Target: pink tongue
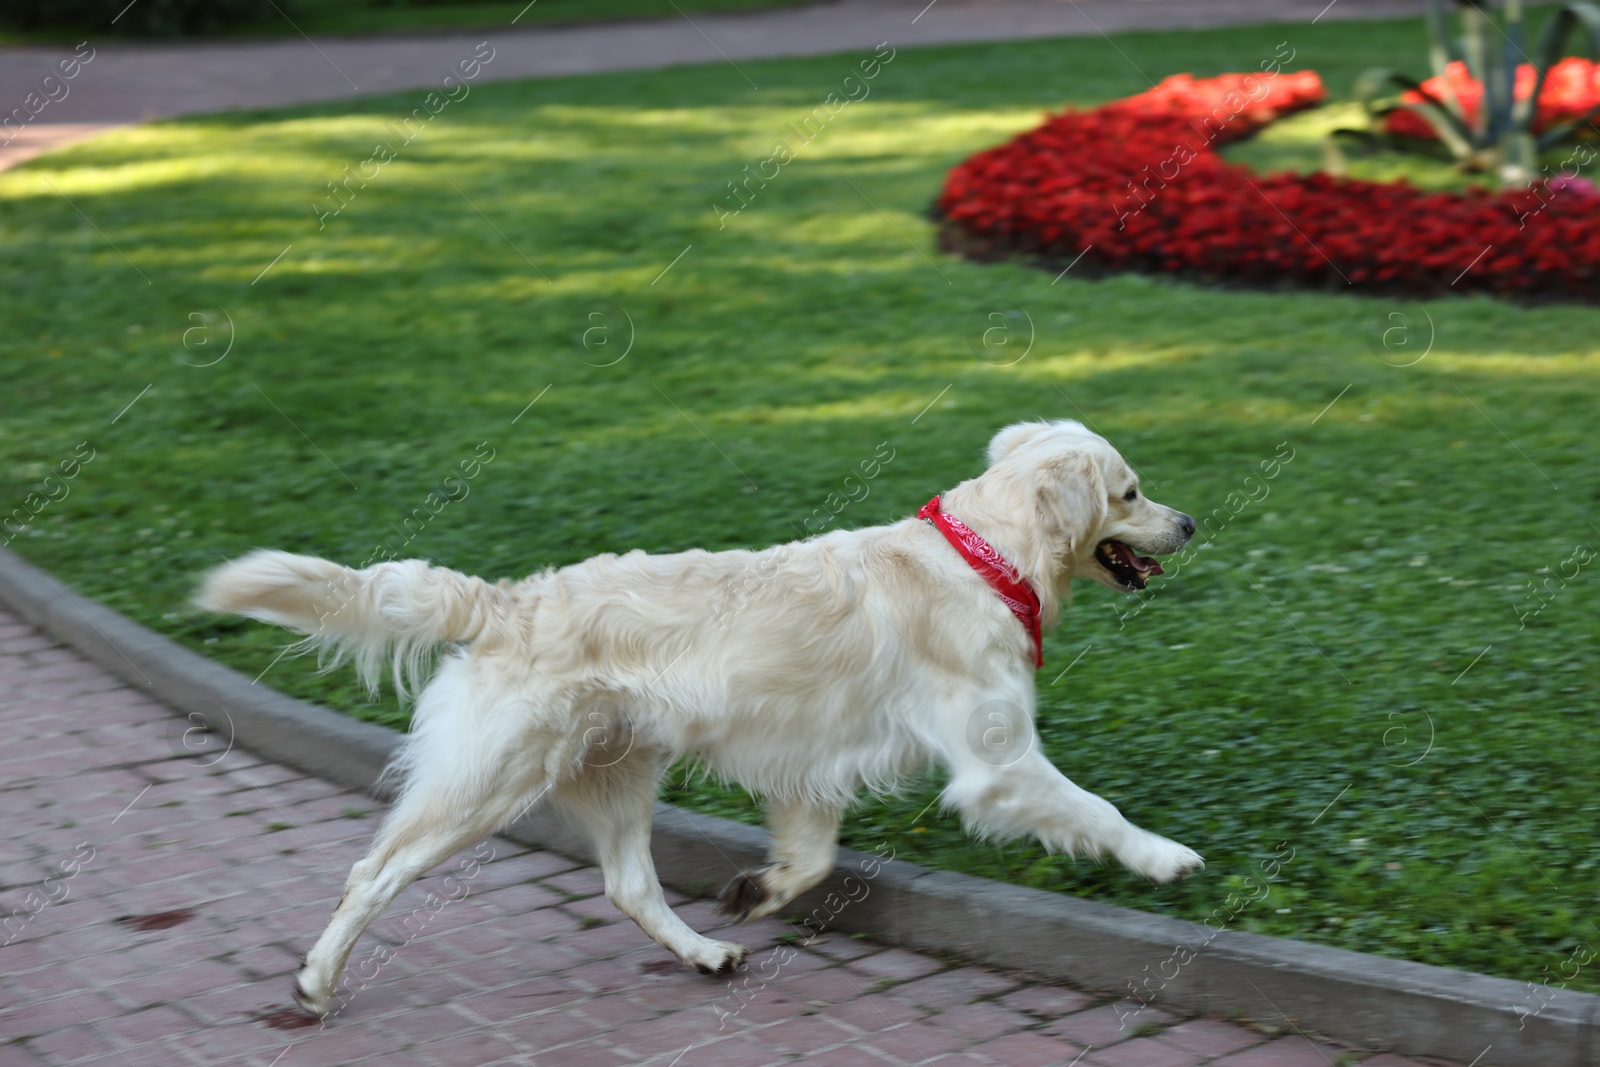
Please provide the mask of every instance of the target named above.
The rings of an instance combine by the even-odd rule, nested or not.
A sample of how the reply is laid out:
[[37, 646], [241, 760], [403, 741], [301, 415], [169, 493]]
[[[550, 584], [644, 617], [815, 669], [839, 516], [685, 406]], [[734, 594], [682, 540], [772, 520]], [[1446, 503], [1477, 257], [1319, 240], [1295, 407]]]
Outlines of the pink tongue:
[[1127, 546], [1120, 542], [1112, 542], [1115, 549], [1124, 563], [1132, 567], [1143, 575], [1159, 575], [1165, 573], [1157, 560], [1150, 557], [1142, 557], [1137, 555]]

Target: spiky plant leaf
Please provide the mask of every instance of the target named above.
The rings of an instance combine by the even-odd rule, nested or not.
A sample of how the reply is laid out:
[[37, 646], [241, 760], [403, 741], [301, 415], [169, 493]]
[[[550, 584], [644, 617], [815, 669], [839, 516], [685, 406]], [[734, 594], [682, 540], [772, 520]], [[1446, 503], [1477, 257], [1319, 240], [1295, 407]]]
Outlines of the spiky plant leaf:
[[[1446, 103], [1423, 87], [1415, 78], [1390, 68], [1370, 68], [1357, 79], [1355, 89], [1358, 100], [1375, 129], [1382, 117], [1397, 109], [1411, 110], [1423, 116], [1456, 159], [1466, 159], [1474, 153], [1471, 128], [1463, 118], [1451, 110]], [[1420, 102], [1379, 103], [1391, 85], [1415, 92], [1423, 98]]]

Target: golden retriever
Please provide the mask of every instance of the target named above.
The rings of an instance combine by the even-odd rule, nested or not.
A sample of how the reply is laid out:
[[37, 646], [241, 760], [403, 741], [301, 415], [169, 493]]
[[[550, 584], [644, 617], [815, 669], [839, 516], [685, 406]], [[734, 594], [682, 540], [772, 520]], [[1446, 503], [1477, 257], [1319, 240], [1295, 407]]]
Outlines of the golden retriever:
[[[358, 935], [404, 887], [465, 845], [502, 827], [542, 797], [561, 807], [594, 842], [609, 900], [685, 964], [706, 973], [728, 973], [746, 957], [745, 947], [700, 936], [669, 909], [653, 867], [648, 841], [660, 773], [685, 756], [763, 797], [772, 839], [769, 864], [737, 876], [721, 896], [724, 910], [743, 920], [772, 914], [832, 871], [841, 816], [861, 789], [883, 790], [932, 763], [949, 771], [942, 801], [974, 833], [998, 839], [1032, 835], [1053, 851], [1112, 856], [1134, 872], [1160, 883], [1202, 866], [1195, 851], [1128, 823], [1113, 805], [1064, 777], [1033, 744], [1035, 639], [1027, 623], [934, 523], [911, 517], [886, 526], [837, 531], [760, 551], [607, 554], [515, 582], [490, 583], [417, 560], [381, 563], [358, 571], [318, 558], [261, 550], [212, 571], [196, 600], [205, 609], [243, 614], [296, 630], [337, 658], [350, 653], [370, 687], [389, 662], [397, 685], [416, 680], [436, 645], [454, 645], [419, 695], [409, 735], [389, 770], [400, 786], [392, 809], [295, 979], [295, 999], [308, 1013], [323, 1016]], [[994, 436], [985, 472], [950, 489], [933, 508], [973, 530], [1037, 599], [1037, 621], [1051, 627], [1076, 577], [1121, 590], [1139, 589], [1161, 568], [1151, 556], [1179, 551], [1195, 531], [1191, 517], [1143, 497], [1133, 471], [1106, 441], [1073, 420], [1014, 424]]]

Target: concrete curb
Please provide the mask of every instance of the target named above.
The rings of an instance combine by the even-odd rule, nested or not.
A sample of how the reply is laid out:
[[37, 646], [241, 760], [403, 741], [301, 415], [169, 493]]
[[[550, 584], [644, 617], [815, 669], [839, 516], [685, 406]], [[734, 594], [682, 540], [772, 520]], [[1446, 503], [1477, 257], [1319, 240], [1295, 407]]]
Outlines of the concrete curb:
[[[1364, 1046], [1504, 1067], [1600, 1067], [1600, 997], [1226, 929], [1218, 932], [1187, 922], [974, 877], [925, 869], [901, 860], [842, 850], [834, 879], [793, 906], [795, 914], [812, 914], [841, 930], [870, 933], [907, 946], [1122, 994], [1140, 983], [1155, 991], [1154, 1006], [1297, 1025]], [[395, 732], [293, 699], [195, 653], [60, 584], [7, 549], [0, 549], [0, 602], [118, 676], [255, 752], [347, 787], [368, 791], [400, 738]], [[740, 869], [763, 861], [767, 835], [757, 828], [661, 804], [655, 814], [653, 848], [662, 883], [685, 892], [707, 893]], [[535, 811], [504, 832], [513, 840], [594, 862], [589, 843], [547, 811]]]

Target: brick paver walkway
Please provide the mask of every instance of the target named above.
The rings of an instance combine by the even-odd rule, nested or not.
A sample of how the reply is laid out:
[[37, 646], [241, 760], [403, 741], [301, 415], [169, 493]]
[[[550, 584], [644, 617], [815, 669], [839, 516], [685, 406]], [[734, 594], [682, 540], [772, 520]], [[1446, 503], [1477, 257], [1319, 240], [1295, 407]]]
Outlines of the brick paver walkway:
[[[494, 838], [405, 892], [356, 947], [341, 1011], [322, 1026], [289, 1008], [290, 973], [327, 918], [351, 863], [363, 853], [382, 810], [374, 801], [187, 729], [189, 722], [0, 610], [0, 922], [0, 1067], [66, 1064], [127, 1067], [238, 1064], [268, 1067], [450, 1065], [748, 1067], [804, 1060], [819, 1067], [900, 1064], [1117, 1067], [1328, 1067], [1349, 1050], [1299, 1037], [1145, 1010], [1138, 1032], [1119, 1031], [1115, 1004], [1083, 992], [835, 934], [791, 949], [784, 924], [766, 920], [728, 933], [752, 948], [748, 969], [732, 982], [688, 973], [605, 901], [596, 869]], [[668, 894], [693, 925], [708, 932], [720, 924], [709, 903]], [[1415, 1067], [1418, 1061], [1380, 1054], [1366, 1067]]]

